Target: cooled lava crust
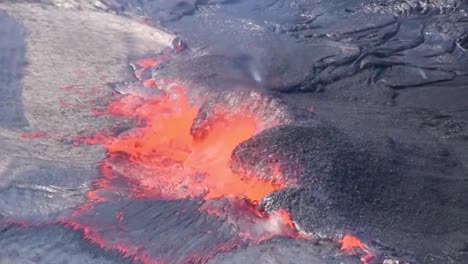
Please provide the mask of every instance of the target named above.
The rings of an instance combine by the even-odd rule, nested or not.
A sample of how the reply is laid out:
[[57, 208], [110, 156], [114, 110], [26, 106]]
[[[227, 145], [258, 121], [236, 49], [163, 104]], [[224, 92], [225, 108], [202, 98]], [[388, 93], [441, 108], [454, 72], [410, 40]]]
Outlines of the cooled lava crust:
[[[400, 112], [380, 106], [397, 104], [400, 90], [450, 81], [467, 74], [465, 2], [461, 1], [347, 1], [288, 1], [170, 1], [117, 1], [75, 2], [81, 9], [99, 9], [132, 17], [143, 15], [152, 23], [159, 23], [182, 34], [190, 48], [182, 52], [182, 42], [160, 54], [131, 63], [137, 81], [111, 84], [118, 93], [105, 108], [97, 102], [95, 116], [117, 117], [123, 120], [124, 127], [99, 130], [93, 135], [76, 137], [73, 143], [101, 146], [107, 155], [96, 165], [98, 171], [84, 169], [71, 163], [19, 158], [9, 162], [5, 174], [30, 183], [2, 189], [0, 246], [10, 253], [3, 259], [36, 259], [43, 263], [63, 262], [228, 263], [251, 262], [256, 253], [265, 251], [286, 261], [321, 263], [379, 263], [396, 259], [403, 263], [463, 263], [467, 258], [468, 203], [467, 180], [463, 177], [463, 162], [442, 141], [449, 138], [466, 144], [465, 122], [456, 119], [454, 114], [442, 114], [424, 109], [402, 108]], [[1, 43], [8, 52], [4, 60], [16, 62], [9, 66], [14, 75], [21, 75], [18, 57], [24, 56], [23, 28], [2, 12], [0, 22], [16, 29], [6, 32], [13, 42]], [[20, 128], [24, 126], [21, 103], [15, 103], [13, 108], [6, 108], [0, 124]], [[319, 110], [308, 101], [311, 97], [280, 94], [309, 91], [323, 92], [339, 103], [317, 102]], [[21, 133], [19, 138], [27, 140], [48, 137], [44, 132]], [[362, 113], [355, 110], [370, 101], [376, 109]], [[10, 99], [21, 102], [18, 90], [7, 90]], [[0, 74], [1, 80], [16, 87], [17, 83]], [[63, 0], [50, 0], [48, 4], [61, 5]], [[341, 101], [358, 101], [350, 107]], [[71, 213], [62, 208], [74, 208]], [[79, 184], [93, 179], [90, 184]]]

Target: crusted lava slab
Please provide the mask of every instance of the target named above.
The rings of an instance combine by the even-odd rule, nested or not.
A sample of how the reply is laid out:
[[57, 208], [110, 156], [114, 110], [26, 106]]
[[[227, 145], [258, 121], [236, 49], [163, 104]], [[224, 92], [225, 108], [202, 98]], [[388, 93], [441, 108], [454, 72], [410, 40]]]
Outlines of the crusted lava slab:
[[[158, 77], [187, 75], [188, 80], [205, 80], [215, 79], [226, 72], [224, 68], [213, 69], [213, 65], [227, 64], [218, 61], [224, 54], [238, 54], [251, 57], [252, 65], [258, 65], [251, 69], [251, 74], [266, 88], [283, 91], [316, 91], [345, 78], [361, 75], [365, 69], [374, 72], [369, 78], [370, 82], [361, 84], [371, 87], [377, 85], [401, 88], [418, 86], [452, 79], [457, 76], [466, 75], [467, 55], [459, 40], [463, 38], [467, 21], [462, 1], [429, 1], [414, 1], [410, 3], [395, 1], [380, 6], [372, 1], [333, 1], [322, 3], [296, 0], [287, 5], [284, 1], [238, 1], [223, 5], [207, 6], [174, 21], [164, 23], [165, 26], [183, 35], [189, 44], [199, 55], [191, 57], [188, 63], [178, 63], [155, 73]], [[158, 15], [146, 14], [158, 21]], [[402, 10], [400, 15], [395, 10]]]
[[237, 246], [237, 235], [235, 231], [230, 225], [226, 225], [216, 217], [197, 210], [203, 201], [197, 200], [179, 200], [171, 201], [119, 199], [115, 201], [94, 204], [91, 209], [83, 210], [70, 219], [63, 221], [65, 225], [80, 230], [84, 229], [86, 237], [104, 249], [121, 251], [125, 255], [146, 263], [161, 261], [169, 263], [187, 263], [191, 261], [198, 261], [205, 262], [218, 251], [227, 250]]
[[[282, 1], [175, 1], [158, 6], [146, 1], [114, 2], [114, 6], [98, 1], [100, 9], [133, 15], [137, 14], [149, 16], [187, 37], [190, 50], [166, 64], [153, 69], [153, 82], [176, 77], [202, 95], [208, 91], [231, 90], [203, 103], [191, 127], [191, 135], [198, 136], [199, 131], [209, 130], [210, 122], [220, 114], [227, 115], [243, 104], [251, 111], [258, 112], [266, 129], [237, 146], [232, 155], [234, 172], [254, 171], [254, 178], [279, 180], [271, 177], [279, 167], [288, 186], [265, 197], [258, 208], [268, 211], [280, 208], [286, 208], [299, 229], [305, 233], [331, 238], [349, 232], [359, 235], [366, 242], [391, 254], [420, 263], [464, 262], [466, 258], [467, 202], [465, 169], [452, 150], [442, 152], [442, 135], [461, 138], [449, 144], [466, 143], [464, 122], [455, 120], [455, 111], [448, 115], [420, 115], [413, 109], [404, 109], [397, 115], [388, 114], [380, 104], [373, 109], [346, 116], [347, 110], [364, 109], [364, 100], [350, 103], [347, 109], [342, 101], [325, 100], [315, 115], [305, 111], [315, 97], [302, 95], [287, 102], [255, 92], [241, 91], [246, 88], [288, 91], [310, 91], [347, 87], [351, 98], [356, 98], [356, 91], [365, 90], [364, 99], [368, 94], [409, 87], [422, 86], [466, 75], [465, 28], [467, 22], [462, 3], [458, 1], [392, 1], [377, 8], [372, 1], [330, 1], [323, 3], [295, 0], [289, 5]], [[222, 226], [238, 219], [229, 214], [213, 217], [196, 211], [197, 202], [192, 200], [128, 200], [112, 196], [112, 201], [97, 201], [61, 223], [83, 231], [90, 240], [108, 250], [125, 251], [127, 243], [139, 246], [148, 242], [148, 249], [130, 248], [127, 255], [173, 258], [182, 262], [196, 251], [203, 251], [204, 257], [191, 257], [205, 262], [212, 251], [201, 242], [193, 251], [190, 246], [163, 252], [161, 243], [170, 237], [150, 220], [158, 212], [188, 206], [190, 210], [180, 213], [187, 218], [177, 219], [172, 215], [167, 216], [167, 226], [198, 241], [192, 228], [199, 218], [205, 230]], [[40, 168], [31, 172], [18, 173], [19, 177], [34, 182], [29, 176], [37, 174], [46, 180], [61, 182], [55, 177], [41, 174]], [[82, 199], [71, 199], [71, 203], [50, 213], [52, 218], [65, 213]], [[95, 9], [88, 1], [70, 1], [52, 0], [47, 2], [59, 5], [73, 3]], [[206, 234], [217, 242], [232, 239], [222, 233]], [[212, 201], [211, 206], [235, 210], [231, 203]], [[40, 192], [37, 196], [47, 201], [50, 189], [34, 186]], [[254, 256], [263, 246], [257, 246], [238, 253]], [[18, 152], [31, 152], [37, 148], [6, 147]], [[69, 174], [59, 166], [51, 168], [58, 176]], [[102, 119], [97, 122], [82, 122], [84, 127], [101, 125]], [[142, 213], [144, 221], [124, 216]], [[132, 194], [117, 188], [111, 190], [123, 196]], [[398, 133], [385, 137], [384, 129], [390, 134], [396, 131], [392, 125], [402, 129]], [[420, 127], [406, 125], [414, 120], [422, 121]], [[141, 221], [154, 232], [142, 232]], [[10, 125], [10, 119], [21, 119], [21, 113], [1, 123]], [[216, 101], [226, 105], [228, 110], [216, 108]], [[328, 119], [338, 124], [316, 121], [317, 117]], [[40, 210], [24, 217], [42, 217]], [[16, 188], [5, 188], [8, 198]], [[108, 232], [107, 225], [112, 230], [124, 227], [124, 231]], [[155, 235], [167, 238], [160, 241], [152, 241]], [[87, 182], [91, 178], [87, 173], [81, 180]], [[27, 205], [43, 202], [29, 199]], [[13, 94], [17, 103], [20, 96], [15, 90]], [[426, 136], [428, 129], [437, 136]], [[83, 199], [82, 189], [75, 194]], [[302, 110], [293, 109], [291, 105], [299, 105]], [[391, 93], [392, 100], [398, 97], [398, 93]], [[101, 212], [110, 217], [99, 218]], [[14, 141], [7, 132], [7, 141]], [[133, 232], [141, 234], [143, 242]], [[344, 92], [338, 88], [334, 95]], [[414, 139], [405, 142], [404, 136]], [[325, 114], [326, 104], [331, 110]], [[37, 121], [39, 127], [48, 127]], [[19, 102], [14, 108], [21, 110]], [[124, 244], [112, 243], [116, 239]], [[5, 23], [14, 24], [7, 18]], [[388, 127], [374, 128], [383, 124]], [[370, 136], [365, 141], [362, 135]]]
[[128, 258], [123, 258], [119, 252], [112, 252], [100, 250], [98, 246], [89, 243], [82, 239], [81, 233], [59, 225], [27, 226], [23, 225], [11, 224], [9, 225], [0, 225], [0, 244], [2, 248], [2, 254], [0, 254], [0, 261], [4, 263], [77, 263], [107, 264], [116, 263], [138, 263]]
[[[261, 177], [268, 177], [278, 161], [284, 176], [288, 176], [290, 187], [274, 192], [263, 199], [261, 206], [267, 210], [281, 208], [286, 208], [300, 230], [321, 237], [333, 237], [343, 233], [351, 232], [358, 235], [371, 245], [377, 241], [390, 248], [404, 248], [415, 252], [415, 257], [407, 254], [407, 260], [425, 263], [431, 263], [425, 256], [431, 252], [436, 255], [443, 250], [462, 250], [464, 238], [454, 235], [467, 228], [468, 222], [466, 195], [466, 182], [455, 180], [417, 176], [415, 169], [415, 156], [428, 158], [437, 150], [422, 146], [414, 147], [403, 146], [393, 142], [385, 153], [372, 146], [371, 142], [362, 141], [328, 126], [307, 127], [301, 126], [282, 126], [263, 131], [251, 139], [239, 145], [233, 153], [234, 169], [239, 170], [256, 168]], [[424, 171], [438, 170], [445, 157], [435, 159]]]
[[[388, 254], [398, 256], [407, 261], [417, 263], [436, 263], [442, 259], [452, 257], [439, 255], [446, 250], [460, 260], [465, 238], [462, 231], [468, 227], [466, 183], [457, 177], [461, 167], [451, 154], [439, 155], [442, 145], [426, 143], [432, 137], [422, 133], [418, 141], [411, 141], [395, 138], [363, 138], [359, 131], [350, 131], [339, 128], [324, 119], [321, 114], [307, 113], [306, 109], [296, 109], [285, 101], [273, 96], [261, 95], [257, 92], [243, 93], [232, 91], [214, 97], [202, 106], [192, 126], [192, 134], [205, 133], [209, 126], [226, 108], [216, 108], [216, 102], [221, 102], [234, 112], [242, 109], [243, 105], [268, 119], [273, 117], [278, 121], [275, 126], [265, 129], [236, 147], [232, 154], [231, 169], [242, 174], [253, 172], [250, 176], [273, 181], [277, 180], [275, 171], [280, 169], [283, 180], [287, 182], [285, 187], [266, 196], [259, 205], [262, 210], [271, 211], [287, 209], [300, 232], [327, 239], [338, 239], [344, 234], [350, 233], [358, 235], [368, 243]], [[429, 260], [426, 254], [434, 254], [434, 260]], [[381, 115], [397, 120], [395, 115]], [[374, 133], [379, 136], [382, 132], [378, 130]], [[447, 177], [437, 176], [446, 173]], [[447, 200], [453, 201], [448, 205]]]
[[0, 110], [3, 114], [0, 118], [0, 126], [8, 126], [21, 127], [27, 124], [26, 120], [23, 113], [23, 106], [21, 100], [22, 88], [20, 84], [20, 80], [23, 73], [23, 67], [25, 63], [25, 54], [26, 50], [25, 43], [25, 39], [26, 33], [24, 27], [20, 24], [12, 17], [5, 12], [0, 10], [0, 20], [1, 30], [0, 34], [8, 41], [0, 41], [0, 54], [2, 54], [2, 61], [0, 62], [0, 66], [3, 69], [0, 73], [0, 91], [3, 95], [0, 100]]
[[185, 63], [179, 63], [157, 73], [158, 77], [187, 75], [187, 79], [215, 83], [218, 75], [223, 76], [229, 57], [220, 62], [226, 54], [250, 56], [256, 68], [246, 67], [265, 88], [282, 91], [316, 91], [345, 78], [362, 74], [368, 68], [374, 73], [369, 77], [373, 86], [377, 84], [397, 88], [412, 87], [449, 80], [467, 74], [466, 67], [468, 58], [463, 43], [467, 23], [466, 2], [459, 0], [404, 1], [394, 0], [385, 2], [369, 0], [314, 2], [301, 0], [287, 1], [264, 0], [260, 1], [119, 1], [72, 1], [50, 0], [44, 2], [61, 6], [99, 10], [137, 17], [144, 17], [182, 35], [199, 55], [189, 58], [191, 68]]

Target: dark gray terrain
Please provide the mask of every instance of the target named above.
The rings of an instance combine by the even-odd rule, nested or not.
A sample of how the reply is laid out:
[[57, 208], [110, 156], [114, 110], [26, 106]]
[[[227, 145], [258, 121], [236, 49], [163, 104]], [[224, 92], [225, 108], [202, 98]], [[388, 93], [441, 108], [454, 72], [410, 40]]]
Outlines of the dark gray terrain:
[[[336, 254], [333, 239], [347, 233], [358, 236], [376, 252], [375, 263], [382, 263], [383, 259], [399, 259], [400, 263], [441, 264], [468, 263], [468, 2], [461, 0], [327, 0], [152, 0], [43, 0], [39, 1], [0, 1], [0, 43], [0, 247], [0, 263], [119, 263], [143, 260], [117, 251], [118, 245], [98, 248], [97, 243], [80, 239], [83, 230], [73, 227], [75, 222], [88, 224], [100, 232], [105, 241], [117, 241], [145, 249], [152, 256], [162, 256], [171, 263], [184, 263], [186, 256], [199, 252], [204, 256], [192, 262], [229, 263], [359, 263], [358, 258]], [[162, 65], [145, 73], [152, 79], [177, 78], [191, 88], [187, 92], [196, 101], [205, 100], [192, 127], [192, 134], [202, 133], [213, 114], [215, 104], [220, 102], [233, 109], [241, 103], [250, 102], [250, 108], [263, 116], [265, 122], [277, 120], [281, 125], [263, 131], [237, 146], [232, 155], [232, 170], [255, 170], [260, 178], [268, 178], [278, 160], [289, 185], [265, 197], [259, 206], [267, 212], [282, 208], [288, 210], [299, 231], [323, 240], [308, 241], [279, 238], [220, 254], [213, 252], [212, 244], [234, 244], [237, 235], [221, 220], [199, 213], [196, 209], [200, 201], [186, 199], [175, 201], [139, 201], [123, 198], [101, 203], [77, 218], [70, 213], [86, 201], [85, 193], [93, 188], [91, 182], [99, 176], [95, 166], [105, 155], [101, 148], [87, 145], [74, 146], [67, 137], [87, 134], [122, 121], [104, 116], [91, 116], [88, 102], [104, 106], [112, 94], [106, 83], [132, 79], [127, 66], [129, 60], [162, 50], [168, 44], [160, 30], [138, 22], [143, 19], [157, 27], [163, 27], [183, 38], [187, 49]], [[114, 213], [120, 210], [126, 215], [123, 232], [110, 233], [106, 227], [117, 225]], [[21, 133], [45, 132], [47, 137], [21, 138]], [[60, 99], [83, 107], [61, 108]], [[61, 87], [70, 85], [78, 87], [65, 92]], [[173, 216], [179, 210], [185, 211], [182, 217]], [[253, 100], [259, 93], [262, 101]]]

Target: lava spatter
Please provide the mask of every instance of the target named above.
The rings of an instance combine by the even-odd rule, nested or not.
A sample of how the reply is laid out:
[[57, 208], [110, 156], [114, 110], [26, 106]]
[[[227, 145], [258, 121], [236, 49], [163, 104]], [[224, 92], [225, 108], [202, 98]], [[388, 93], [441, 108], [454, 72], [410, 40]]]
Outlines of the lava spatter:
[[[145, 263], [179, 263], [206, 262], [217, 253], [232, 250], [244, 244], [261, 242], [276, 236], [301, 237], [287, 211], [279, 210], [267, 213], [258, 209], [258, 202], [267, 195], [286, 186], [287, 182], [281, 171], [281, 163], [275, 164], [270, 176], [258, 177], [256, 171], [231, 169], [231, 155], [236, 147], [259, 132], [277, 124], [268, 121], [250, 106], [251, 102], [241, 102], [226, 107], [221, 101], [212, 107], [215, 111], [203, 122], [202, 133], [194, 133], [194, 122], [199, 122], [205, 113], [198, 106], [191, 103], [184, 92], [188, 90], [177, 80], [158, 80], [138, 78], [143, 86], [161, 91], [147, 96], [137, 95], [130, 93], [109, 104], [102, 113], [136, 120], [136, 127], [118, 135], [97, 133], [94, 137], [79, 139], [83, 143], [104, 145], [108, 155], [99, 166], [101, 176], [94, 184], [95, 189], [87, 193], [88, 203], [77, 209], [63, 224], [77, 230], [82, 230], [84, 237], [105, 249], [116, 250], [127, 256]], [[343, 251], [349, 254], [365, 254], [361, 261], [366, 264], [373, 256], [364, 244], [354, 237], [347, 235], [340, 241]], [[135, 62], [135, 72], [139, 73], [155, 66], [163, 60], [154, 58]]]
[[136, 117], [142, 125], [117, 137], [108, 137], [102, 136], [86, 142], [103, 143], [107, 149], [108, 157], [104, 162], [111, 168], [134, 183], [133, 196], [141, 198], [146, 197], [171, 198], [202, 197], [206, 199], [217, 198], [228, 195], [243, 196], [252, 201], [258, 201], [267, 194], [282, 187], [284, 183], [277, 181], [265, 181], [233, 173], [230, 168], [230, 161], [232, 150], [240, 143], [248, 139], [259, 129], [256, 118], [253, 114], [240, 112], [227, 120], [221, 117], [211, 124], [209, 134], [202, 138], [193, 138], [190, 132], [190, 128], [199, 108], [190, 106], [185, 96], [180, 90], [171, 95], [167, 95], [144, 99], [132, 96], [126, 97], [109, 105], [108, 109], [110, 113], [131, 118]]
[[366, 244], [365, 244], [360, 240], [357, 237], [347, 234], [343, 236], [343, 238], [338, 242], [342, 245], [340, 249], [348, 254], [353, 255], [357, 255], [359, 250], [363, 252], [365, 254], [360, 254], [362, 255], [360, 259], [363, 264], [368, 263], [374, 258], [374, 254], [370, 252]]
[[[95, 189], [87, 194], [89, 203], [76, 211], [72, 218], [65, 221], [67, 225], [83, 231], [88, 239], [107, 249], [116, 250], [147, 263], [185, 263], [195, 260], [206, 260], [218, 252], [233, 249], [244, 243], [257, 243], [278, 236], [297, 237], [297, 232], [287, 212], [281, 211], [268, 214], [257, 209], [258, 201], [268, 194], [285, 186], [280, 175], [272, 175], [271, 180], [257, 178], [248, 173], [244, 174], [236, 173], [231, 170], [231, 154], [235, 147], [262, 129], [260, 120], [254, 113], [240, 110], [233, 114], [223, 115], [211, 120], [207, 132], [201, 137], [191, 135], [191, 126], [199, 111], [199, 107], [191, 105], [181, 89], [173, 88], [170, 92], [145, 98], [129, 95], [111, 103], [105, 111], [109, 114], [137, 120], [137, 127], [118, 135], [107, 135], [99, 134], [94, 137], [80, 140], [87, 143], [104, 145], [108, 155], [100, 165], [101, 177], [94, 183]], [[110, 211], [108, 203], [122, 200], [130, 199], [136, 203], [152, 201], [164, 207], [166, 202], [172, 205], [165, 209], [169, 215], [150, 216], [146, 226], [158, 223], [171, 223], [175, 232], [174, 237], [194, 236], [192, 243], [200, 244], [195, 251], [191, 245], [177, 245], [181, 247], [177, 254], [161, 250], [162, 244], [172, 244], [164, 235], [168, 230], [154, 227], [152, 232], [154, 237], [160, 237], [159, 242], [145, 243], [146, 238], [141, 240], [133, 234], [144, 231], [140, 227], [134, 226], [130, 222], [134, 214], [125, 211], [128, 206], [113, 204], [111, 222], [102, 225], [94, 212], [103, 208]], [[185, 225], [194, 222], [196, 228], [208, 229], [210, 240], [193, 234], [193, 228]], [[116, 233], [111, 235], [105, 231], [111, 229]], [[188, 221], [181, 224], [177, 221]], [[188, 209], [186, 203], [192, 205]], [[186, 226], [178, 229], [179, 225]]]

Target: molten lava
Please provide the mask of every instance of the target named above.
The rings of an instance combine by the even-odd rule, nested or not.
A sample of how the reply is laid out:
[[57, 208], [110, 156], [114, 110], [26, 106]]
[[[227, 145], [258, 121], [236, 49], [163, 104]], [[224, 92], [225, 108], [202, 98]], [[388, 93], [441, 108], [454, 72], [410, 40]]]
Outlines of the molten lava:
[[361, 262], [365, 264], [370, 262], [374, 257], [374, 253], [373, 255], [368, 249], [366, 245], [356, 237], [348, 234], [343, 236], [343, 238], [339, 241], [341, 245], [341, 250], [345, 251], [347, 253], [352, 255], [356, 255], [358, 250], [362, 251], [364, 253], [361, 258], [360, 257]]
[[[144, 263], [183, 263], [204, 262], [219, 252], [232, 250], [243, 243], [257, 243], [277, 236], [300, 237], [287, 211], [281, 210], [270, 213], [259, 211], [257, 207], [259, 201], [268, 194], [285, 186], [279, 163], [269, 179], [255, 177], [255, 172], [232, 172], [231, 167], [231, 155], [235, 147], [266, 127], [260, 117], [240, 105], [236, 111], [231, 111], [218, 104], [216, 114], [203, 129], [202, 133], [194, 133], [191, 128], [200, 108], [190, 104], [178, 81], [143, 79], [144, 72], [174, 54], [169, 51], [158, 57], [137, 61], [133, 66], [137, 78], [145, 88], [169, 91], [145, 97], [129, 95], [112, 102], [102, 114], [109, 114], [137, 120], [137, 126], [119, 135], [109, 135], [99, 134], [94, 137], [80, 140], [87, 143], [103, 145], [108, 153], [100, 166], [101, 177], [94, 183], [95, 189], [87, 193], [90, 202], [77, 209], [63, 224], [74, 229], [82, 230], [84, 237], [103, 248], [116, 250], [128, 257], [140, 260]], [[360, 250], [367, 254], [360, 260], [367, 264], [374, 256], [367, 251], [365, 244], [354, 237], [346, 234], [340, 242], [342, 251], [353, 254]], [[140, 225], [134, 225], [132, 217], [143, 212], [150, 215], [136, 220], [144, 227], [155, 224], [150, 230], [140, 229]], [[170, 230], [178, 230], [180, 236], [187, 240], [187, 246], [168, 234]], [[102, 220], [98, 213], [100, 209], [113, 212], [113, 216]], [[118, 207], [121, 201], [126, 201], [133, 206]], [[149, 210], [147, 206], [161, 206], [162, 210]], [[167, 246], [181, 251], [165, 250]], [[158, 241], [150, 242], [156, 236]], [[212, 224], [218, 228], [212, 230]]]
[[[297, 232], [287, 212], [282, 210], [268, 214], [257, 209], [258, 201], [271, 192], [284, 187], [279, 168], [269, 181], [254, 177], [255, 173], [245, 174], [234, 173], [230, 167], [232, 150], [240, 143], [248, 139], [262, 129], [259, 117], [248, 111], [219, 111], [219, 115], [212, 119], [201, 136], [193, 137], [190, 131], [192, 124], [198, 113], [199, 107], [190, 105], [184, 93], [179, 89], [173, 87], [170, 93], [143, 98], [129, 95], [111, 103], [105, 112], [137, 121], [137, 126], [119, 135], [101, 135], [81, 140], [91, 144], [101, 144], [107, 149], [107, 156], [100, 166], [101, 176], [95, 184], [95, 190], [88, 192], [87, 197], [91, 201], [74, 212], [72, 219], [67, 220], [65, 224], [75, 229], [83, 230], [85, 237], [104, 248], [118, 250], [128, 256], [133, 256], [147, 263], [154, 263], [158, 259], [164, 262], [179, 263], [155, 249], [148, 248], [144, 245], [139, 245], [132, 232], [122, 227], [126, 221], [121, 211], [115, 212], [117, 222], [108, 225], [115, 226], [119, 235], [110, 235], [102, 230], [92, 211], [96, 208], [114, 200], [116, 194], [123, 195], [125, 199], [160, 201], [177, 201], [202, 200], [195, 212], [189, 213], [182, 207], [179, 216], [169, 216], [161, 221], [182, 217], [193, 217], [197, 211], [201, 221], [215, 222], [206, 219], [216, 219], [236, 232], [229, 235], [214, 230], [211, 235], [216, 238], [208, 249], [193, 252], [192, 246], [188, 246], [182, 264], [197, 259], [206, 259], [220, 251], [230, 250], [244, 243], [257, 243], [275, 236], [297, 237]], [[190, 232], [190, 226], [182, 232]]]
[[341, 250], [347, 251], [359, 248], [360, 249], [364, 249], [365, 247], [364, 243], [362, 242], [357, 238], [353, 236], [349, 235], [345, 235], [340, 241], [341, 245]]
[[110, 113], [130, 118], [137, 118], [141, 126], [117, 137], [102, 137], [94, 142], [101, 141], [107, 149], [108, 157], [105, 162], [114, 170], [130, 180], [134, 183], [134, 197], [149, 197], [172, 198], [201, 197], [208, 199], [223, 197], [228, 195], [243, 196], [252, 201], [258, 201], [267, 194], [282, 187], [282, 182], [270, 182], [234, 173], [230, 169], [231, 153], [238, 144], [250, 138], [259, 129], [257, 119], [252, 113], [241, 112], [226, 119], [221, 117], [211, 124], [209, 133], [203, 138], [194, 138], [190, 133], [190, 128], [198, 110], [197, 107], [190, 106], [184, 94], [179, 90], [171, 96], [167, 95], [144, 99], [132, 96], [128, 96], [109, 105], [108, 109]]

